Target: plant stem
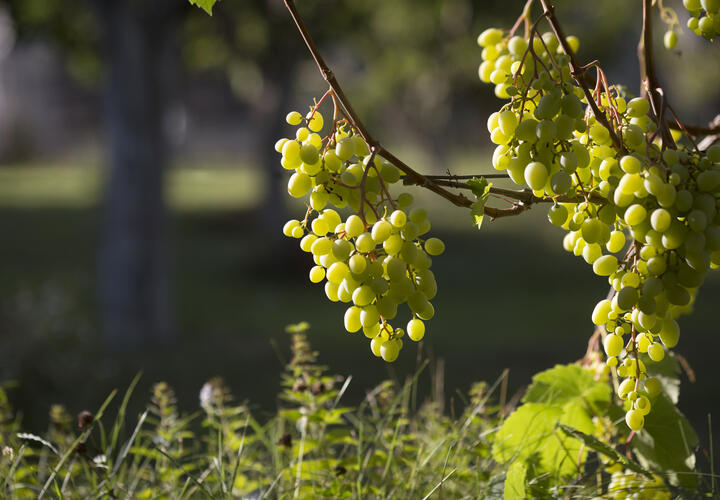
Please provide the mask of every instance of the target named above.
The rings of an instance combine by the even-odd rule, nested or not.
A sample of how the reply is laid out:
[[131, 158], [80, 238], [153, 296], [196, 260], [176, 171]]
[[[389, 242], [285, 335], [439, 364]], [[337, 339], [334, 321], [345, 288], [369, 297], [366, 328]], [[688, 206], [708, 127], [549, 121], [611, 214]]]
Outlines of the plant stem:
[[571, 75], [580, 88], [582, 89], [587, 101], [590, 106], [597, 121], [603, 125], [609, 132], [612, 141], [616, 148], [622, 153], [627, 152], [623, 144], [613, 127], [611, 126], [605, 113], [600, 110], [584, 80], [583, 76], [585, 69], [579, 63], [574, 53], [568, 43], [554, 11], [554, 6], [550, 4], [548, 0], [540, 0], [546, 17], [561, 46], [570, 59], [570, 63]]

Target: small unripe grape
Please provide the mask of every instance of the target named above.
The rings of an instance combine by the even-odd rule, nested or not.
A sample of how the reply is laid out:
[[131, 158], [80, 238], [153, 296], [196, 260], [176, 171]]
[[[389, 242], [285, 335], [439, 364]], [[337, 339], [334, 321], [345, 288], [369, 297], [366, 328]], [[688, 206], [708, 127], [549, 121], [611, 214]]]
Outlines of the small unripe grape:
[[348, 264], [350, 269], [352, 273], [356, 274], [360, 274], [364, 272], [367, 267], [367, 261], [363, 255], [357, 253], [350, 257]]
[[606, 255], [597, 259], [593, 264], [593, 271], [599, 276], [609, 276], [617, 271], [618, 267], [618, 261], [616, 257], [612, 255]]
[[347, 237], [351, 238], [356, 237], [363, 233], [365, 229], [365, 225], [360, 217], [356, 215], [352, 215], [347, 218], [345, 225], [345, 230]]
[[290, 178], [288, 182], [288, 192], [292, 197], [299, 198], [305, 196], [309, 192], [312, 187], [312, 181], [310, 177], [306, 174], [299, 172], [295, 172]]
[[632, 204], [626, 211], [624, 215], [625, 222], [631, 226], [636, 226], [643, 222], [647, 216], [647, 212], [644, 206], [637, 204]]
[[319, 111], [315, 110], [311, 117], [309, 115], [309, 120], [308, 127], [311, 131], [315, 132], [319, 132], [323, 128], [324, 122], [323, 117]]
[[638, 431], [642, 429], [644, 425], [644, 417], [641, 411], [635, 410], [631, 410], [627, 412], [625, 420], [629, 428], [634, 431]]
[[665, 318], [662, 324], [662, 328], [659, 333], [662, 343], [668, 348], [672, 348], [676, 346], [678, 342], [679, 338], [679, 327], [677, 323], [674, 319], [670, 318]]
[[610, 233], [610, 238], [606, 246], [607, 250], [612, 253], [617, 253], [625, 246], [626, 240], [625, 234], [621, 231], [614, 231]]
[[290, 125], [295, 126], [299, 125], [302, 121], [302, 116], [299, 112], [295, 111], [291, 111], [293, 112], [288, 113], [286, 117], [286, 122]]
[[434, 256], [441, 255], [445, 249], [445, 245], [443, 241], [438, 238], [433, 237], [428, 239], [425, 243], [425, 250], [429, 255]]
[[417, 319], [413, 319], [408, 322], [407, 327], [407, 333], [411, 340], [416, 341], [420, 341], [424, 337], [425, 333], [425, 325], [421, 320]]
[[392, 231], [392, 225], [388, 221], [384, 220], [380, 220], [373, 225], [371, 233], [373, 239], [375, 243], [381, 243], [385, 241], [390, 235]]
[[634, 288], [629, 286], [625, 286], [618, 292], [617, 296], [617, 303], [621, 310], [630, 310], [637, 303], [638, 297], [637, 290]]
[[619, 164], [623, 171], [629, 174], [634, 174], [640, 172], [642, 165], [640, 161], [635, 157], [630, 155], [626, 155], [620, 160]]
[[542, 189], [547, 181], [548, 173], [547, 169], [544, 164], [537, 162], [531, 162], [525, 167], [524, 176], [525, 181], [531, 189], [536, 190]]
[[389, 220], [392, 225], [397, 228], [401, 228], [405, 225], [407, 221], [407, 217], [404, 211], [400, 210], [395, 210], [390, 216]]
[[315, 266], [310, 270], [309, 277], [311, 282], [315, 283], [319, 283], [324, 279], [325, 275], [325, 269], [321, 266]]
[[383, 249], [386, 251], [388, 255], [397, 255], [401, 250], [403, 246], [403, 242], [402, 237], [398, 234], [391, 234], [383, 243]]
[[665, 34], [663, 39], [665, 48], [668, 50], [673, 50], [677, 44], [678, 38], [676, 33], [672, 30], [668, 30]]
[[606, 336], [604, 342], [604, 346], [606, 354], [611, 357], [619, 355], [624, 347], [624, 343], [622, 338], [618, 335], [614, 334], [610, 334]]
[[363, 330], [370, 329], [374, 327], [374, 325], [379, 325], [380, 315], [375, 305], [369, 305], [362, 308], [360, 315], [360, 319]]
[[567, 221], [568, 215], [568, 211], [566, 207], [562, 205], [558, 204], [554, 204], [548, 211], [548, 218], [551, 223], [556, 226], [561, 226]]
[[299, 154], [301, 159], [303, 163], [311, 165], [318, 163], [319, 158], [319, 154], [317, 149], [314, 145], [310, 144], [303, 144], [300, 150]]
[[400, 344], [398, 339], [385, 342], [380, 346], [380, 350], [381, 356], [383, 360], [390, 363], [395, 361], [399, 354], [400, 348]]
[[655, 342], [648, 347], [648, 354], [650, 358], [654, 361], [658, 362], [662, 360], [665, 356], [665, 352], [661, 344]]
[[350, 306], [346, 311], [344, 317], [344, 322], [345, 328], [349, 333], [353, 333], [358, 331], [361, 327], [360, 317], [361, 309], [355, 306]]

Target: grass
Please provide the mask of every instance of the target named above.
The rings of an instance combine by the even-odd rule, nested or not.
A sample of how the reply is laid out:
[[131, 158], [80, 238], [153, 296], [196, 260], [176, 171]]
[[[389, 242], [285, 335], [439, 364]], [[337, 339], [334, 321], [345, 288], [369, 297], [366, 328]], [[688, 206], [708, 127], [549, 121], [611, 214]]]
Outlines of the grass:
[[[130, 400], [137, 400], [137, 375], [121, 398], [115, 390], [99, 404], [98, 411], [79, 413], [76, 418], [62, 404], [51, 407], [49, 428], [40, 435], [23, 432], [0, 386], [0, 492], [10, 498], [178, 498], [285, 498], [374, 498], [393, 499], [476, 498], [482, 493], [485, 498], [604, 498], [650, 486], [670, 499], [669, 485], [604, 444], [588, 444], [611, 458], [600, 460], [598, 456], [577, 457], [566, 448], [559, 463], [568, 460], [578, 466], [562, 472], [531, 459], [500, 457], [511, 448], [499, 437], [512, 418], [505, 419], [507, 408], [497, 402], [506, 399], [502, 377], [492, 385], [477, 382], [464, 397], [458, 412], [446, 415], [441, 398], [417, 398], [418, 382], [428, 362], [421, 363], [402, 383], [386, 380], [375, 386], [357, 405], [347, 403], [347, 389], [355, 383], [350, 377], [332, 375], [319, 364], [301, 325], [292, 326], [291, 359], [287, 362], [277, 394], [279, 408], [271, 416], [259, 418], [247, 403], [239, 403], [221, 379], [213, 378], [204, 384], [192, 414], [181, 412], [174, 389], [162, 382], [153, 385], [148, 399], [137, 412], [131, 410]], [[631, 473], [614, 461], [632, 465], [640, 473]], [[541, 438], [554, 439], [559, 430], [553, 429]]]

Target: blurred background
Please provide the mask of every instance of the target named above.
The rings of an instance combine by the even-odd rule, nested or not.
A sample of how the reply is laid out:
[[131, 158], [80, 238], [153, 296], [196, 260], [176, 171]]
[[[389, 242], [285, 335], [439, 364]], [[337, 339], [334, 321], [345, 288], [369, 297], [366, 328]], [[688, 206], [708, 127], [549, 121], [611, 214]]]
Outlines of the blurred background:
[[[589, 313], [608, 288], [582, 261], [562, 251], [562, 231], [545, 223], [545, 209], [539, 206], [519, 217], [487, 222], [478, 233], [466, 211], [414, 188], [413, 193], [429, 210], [435, 233], [447, 242], [446, 253], [434, 261], [440, 289], [421, 354], [411, 345], [391, 367], [371, 355], [367, 340], [343, 332], [343, 305], [328, 303], [322, 288], [307, 281], [310, 258], [280, 232], [285, 220], [302, 216], [304, 209], [285, 194], [286, 176], [272, 145], [291, 130], [283, 121], [288, 110], [304, 110], [327, 90], [280, 0], [222, 0], [211, 17], [181, 0], [0, 0], [0, 381], [14, 381], [11, 396], [29, 430], [43, 430], [51, 403], [65, 403], [71, 411], [96, 408], [112, 388], [124, 389], [138, 371], [144, 372], [137, 403], [143, 402], [151, 383], [164, 380], [174, 386], [184, 409], [195, 410], [200, 386], [212, 376], [221, 375], [236, 394], [262, 412], [274, 410], [280, 374], [289, 349], [285, 325], [305, 320], [311, 324], [310, 340], [334, 373], [353, 376], [347, 402], [359, 401], [370, 387], [389, 376], [401, 380], [413, 373], [421, 356], [432, 360], [422, 379], [427, 390], [442, 391], [449, 411], [462, 403], [462, 394], [477, 380], [495, 381], [508, 367], [511, 393], [521, 389], [537, 371], [581, 358], [592, 330]], [[438, 0], [300, 0], [298, 6], [329, 63], [368, 126], [387, 148], [424, 173], [482, 174], [492, 172], [486, 117], [502, 104], [476, 76], [481, 54], [474, 40], [488, 26], [511, 27], [524, 1]], [[639, 92], [635, 48], [639, 32], [641, 2], [557, 0], [558, 14], [568, 33], [581, 36], [581, 60], [600, 59], [611, 80]], [[677, 350], [694, 370], [695, 383], [684, 374], [680, 404], [708, 445], [708, 412], [720, 422], [720, 386], [718, 378], [720, 276], [714, 274], [701, 290], [693, 315], [681, 319], [682, 337]], [[689, 123], [704, 125], [720, 110], [720, 50], [685, 31], [673, 53], [661, 49], [662, 26], [657, 24], [658, 71], [675, 109]], [[667, 2], [685, 22], [680, 1]]]

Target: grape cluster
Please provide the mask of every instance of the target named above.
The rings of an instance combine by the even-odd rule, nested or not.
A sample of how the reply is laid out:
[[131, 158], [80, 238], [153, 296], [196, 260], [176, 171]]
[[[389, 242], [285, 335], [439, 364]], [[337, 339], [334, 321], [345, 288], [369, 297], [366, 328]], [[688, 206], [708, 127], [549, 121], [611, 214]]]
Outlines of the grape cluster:
[[702, 36], [707, 39], [712, 39], [720, 33], [720, 0], [683, 0], [684, 7], [689, 11], [690, 17], [687, 23], [687, 27], [697, 35]]
[[[298, 127], [294, 138], [279, 139], [275, 149], [282, 154], [281, 166], [294, 172], [288, 182], [288, 193], [295, 198], [309, 197], [308, 210], [303, 220], [292, 219], [283, 228], [284, 235], [299, 239], [301, 250], [312, 254], [315, 264], [308, 275], [312, 283], [325, 282], [325, 293], [331, 301], [351, 304], [344, 314], [345, 329], [351, 333], [361, 330], [370, 341], [371, 352], [389, 362], [395, 361], [402, 347], [405, 332], [412, 341], [420, 341], [425, 335], [425, 321], [432, 318], [436, 312], [430, 301], [438, 293], [435, 277], [431, 270], [432, 258], [444, 252], [444, 243], [438, 238], [423, 238], [432, 227], [423, 208], [410, 208], [414, 200], [410, 193], [402, 193], [393, 198], [388, 188], [401, 179], [400, 171], [386, 160], [372, 152], [361, 136], [344, 121], [334, 123], [330, 134], [324, 138], [319, 134], [324, 126], [323, 115], [314, 107], [306, 117], [295, 111], [287, 114], [287, 123]], [[393, 328], [389, 321], [395, 319], [401, 304], [407, 304], [412, 316], [405, 328]], [[336, 209], [345, 209], [351, 213], [343, 219]]]
[[[656, 362], [664, 358], [666, 349], [676, 346], [680, 332], [675, 318], [689, 307], [708, 270], [720, 266], [720, 146], [714, 146], [701, 153], [693, 144], [660, 140], [656, 122], [649, 117], [650, 105], [646, 98], [627, 99], [620, 91], [600, 79], [592, 100], [604, 118], [598, 121], [585, 96], [585, 91], [570, 77], [570, 60], [553, 32], [541, 34], [532, 31], [528, 40], [491, 28], [482, 33], [477, 42], [483, 47], [480, 79], [495, 84], [495, 94], [510, 101], [488, 118], [491, 141], [497, 145], [491, 162], [497, 170], [504, 170], [516, 184], [529, 187], [538, 201], [552, 202], [548, 215], [550, 223], [568, 230], [562, 244], [567, 251], [583, 258], [598, 276], [607, 277], [612, 289], [611, 295], [597, 304], [591, 316], [594, 323], [605, 328], [604, 346], [608, 363], [623, 379], [617, 394], [626, 403], [626, 422], [632, 430], [642, 429], [653, 398], [662, 390], [657, 379], [649, 378], [641, 354]], [[573, 52], [579, 47], [575, 37], [565, 40]]]

